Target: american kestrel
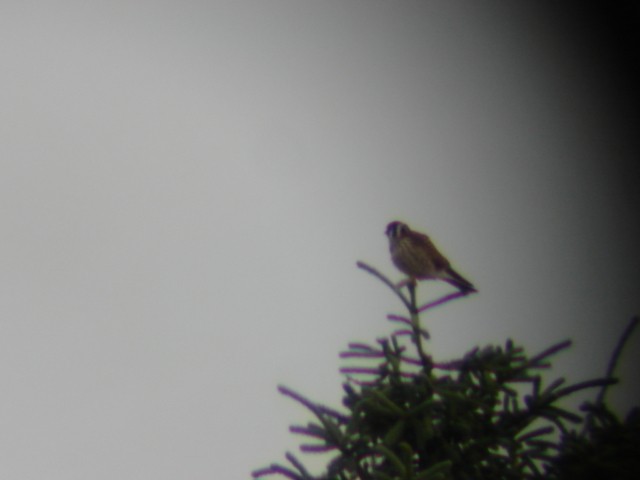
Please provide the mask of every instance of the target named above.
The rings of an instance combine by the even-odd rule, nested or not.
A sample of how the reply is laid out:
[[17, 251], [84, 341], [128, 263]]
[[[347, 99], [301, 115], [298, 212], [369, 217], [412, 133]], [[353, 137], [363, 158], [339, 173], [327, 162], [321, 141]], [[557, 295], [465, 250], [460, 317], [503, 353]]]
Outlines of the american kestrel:
[[412, 230], [404, 223], [395, 221], [388, 224], [385, 232], [389, 239], [389, 244], [392, 261], [397, 268], [410, 277], [411, 281], [427, 279], [437, 279], [445, 281], [455, 286], [463, 293], [477, 292], [474, 286], [451, 267], [449, 261], [440, 253], [427, 235]]

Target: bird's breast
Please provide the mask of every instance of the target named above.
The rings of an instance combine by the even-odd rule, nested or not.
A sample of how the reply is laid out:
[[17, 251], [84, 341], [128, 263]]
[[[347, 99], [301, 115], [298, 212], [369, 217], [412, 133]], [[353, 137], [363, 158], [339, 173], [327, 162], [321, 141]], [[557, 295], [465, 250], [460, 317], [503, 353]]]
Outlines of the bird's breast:
[[427, 251], [418, 245], [414, 245], [409, 239], [402, 239], [390, 245], [390, 251], [393, 262], [399, 270], [410, 276], [419, 277], [428, 277], [436, 274], [434, 264]]

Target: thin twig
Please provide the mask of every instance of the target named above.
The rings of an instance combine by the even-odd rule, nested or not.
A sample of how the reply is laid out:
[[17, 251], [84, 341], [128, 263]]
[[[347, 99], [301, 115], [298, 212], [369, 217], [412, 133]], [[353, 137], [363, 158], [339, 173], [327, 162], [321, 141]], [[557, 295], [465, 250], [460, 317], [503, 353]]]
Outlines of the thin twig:
[[384, 352], [341, 352], [339, 355], [340, 358], [380, 358], [384, 357]]
[[374, 268], [359, 260], [356, 264], [358, 267], [366, 271], [375, 276], [385, 283], [401, 300], [409, 311], [411, 311], [411, 303], [402, 292], [401, 290], [396, 287], [392, 281], [391, 281], [384, 275]]
[[301, 463], [292, 453], [288, 452], [287, 452], [285, 456], [289, 462], [297, 468], [304, 479], [312, 479], [312, 477], [306, 469]]
[[403, 323], [410, 326], [412, 324], [410, 319], [409, 319], [405, 317], [393, 314], [386, 315], [388, 320], [391, 321]]
[[375, 350], [370, 345], [362, 343], [361, 343], [352, 342], [348, 344], [348, 348], [352, 349], [369, 350], [367, 351]]
[[274, 475], [278, 474], [284, 476], [293, 480], [298, 480], [303, 479], [303, 477], [289, 469], [278, 464], [273, 464], [266, 468], [260, 469], [252, 472], [253, 478], [258, 478], [263, 477], [269, 475]]
[[[612, 378], [620, 356], [625, 345], [628, 340], [640, 321], [640, 317], [634, 316], [630, 321], [620, 338], [610, 360], [605, 378]], [[599, 393], [595, 402], [596, 406], [601, 406], [604, 402], [606, 392], [610, 384], [603, 385]]]
[[[415, 345], [423, 366], [425, 373], [431, 370], [432, 366], [430, 357], [424, 352], [423, 343], [423, 337], [429, 338], [428, 332], [420, 327], [419, 316], [420, 311], [417, 306], [416, 301], [415, 283], [408, 283], [410, 297], [409, 299], [384, 275], [374, 268], [363, 262], [358, 261], [357, 266], [375, 276], [388, 286], [402, 301], [410, 314], [410, 324], [413, 330], [412, 339]], [[436, 301], [439, 304], [457, 297], [462, 296], [458, 293], [448, 296]], [[395, 321], [399, 320], [400, 316], [395, 316], [389, 319]]]
[[467, 295], [469, 293], [459, 291], [446, 295], [434, 301], [428, 303], [420, 307], [417, 311], [421, 313], [427, 310], [441, 305], [450, 301]]
[[296, 434], [304, 435], [324, 440], [326, 439], [326, 435], [324, 431], [319, 427], [315, 425], [311, 424], [308, 426], [293, 425], [289, 427], [289, 432]]
[[566, 340], [550, 347], [539, 354], [530, 359], [528, 363], [524, 368], [529, 368], [543, 366], [541, 365], [537, 365], [540, 361], [568, 347], [572, 344], [571, 340]]
[[581, 382], [558, 390], [555, 392], [551, 398], [555, 401], [560, 398], [568, 395], [580, 390], [590, 388], [596, 387], [600, 387], [605, 388], [618, 382], [612, 378], [604, 378], [602, 379], [598, 379]]
[[380, 368], [374, 367], [342, 367], [338, 370], [344, 374], [359, 374], [376, 375], [380, 374]]
[[419, 309], [417, 308], [415, 291], [416, 283], [409, 283], [409, 289], [411, 296], [411, 306], [409, 310], [411, 314], [411, 323], [413, 332], [412, 339], [413, 343], [415, 344], [418, 355], [422, 363], [424, 373], [428, 375], [432, 368], [432, 363], [430, 357], [425, 353], [423, 345], [423, 338], [428, 339], [431, 337], [426, 329], [422, 329], [420, 325]]
[[324, 453], [336, 450], [337, 447], [332, 445], [320, 445], [302, 444], [300, 446], [300, 450], [305, 453]]
[[347, 416], [331, 408], [321, 405], [315, 404], [300, 394], [282, 385], [279, 385], [278, 389], [280, 393], [293, 399], [299, 402], [313, 413], [322, 421], [322, 414], [327, 415], [332, 417], [345, 424], [348, 420]]

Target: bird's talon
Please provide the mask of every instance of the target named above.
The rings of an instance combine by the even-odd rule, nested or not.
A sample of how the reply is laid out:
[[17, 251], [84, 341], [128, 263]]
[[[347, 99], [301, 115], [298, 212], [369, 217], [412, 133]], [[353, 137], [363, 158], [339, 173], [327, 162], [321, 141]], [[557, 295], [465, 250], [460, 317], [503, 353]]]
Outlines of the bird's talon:
[[412, 278], [407, 278], [402, 280], [395, 285], [396, 289], [400, 290], [401, 289], [406, 286], [409, 287], [415, 287], [417, 284], [416, 280]]

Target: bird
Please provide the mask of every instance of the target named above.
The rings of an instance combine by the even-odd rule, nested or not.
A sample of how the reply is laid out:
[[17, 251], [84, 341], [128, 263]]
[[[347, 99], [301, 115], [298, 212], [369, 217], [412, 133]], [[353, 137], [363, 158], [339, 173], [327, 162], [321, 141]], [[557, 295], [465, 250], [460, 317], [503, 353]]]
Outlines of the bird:
[[445, 256], [441, 254], [427, 235], [413, 230], [405, 223], [398, 221], [393, 221], [387, 225], [385, 233], [389, 240], [389, 245], [392, 261], [399, 270], [409, 276], [409, 280], [414, 286], [416, 280], [435, 279], [442, 280], [456, 287], [463, 293], [477, 292], [474, 285], [454, 270]]

